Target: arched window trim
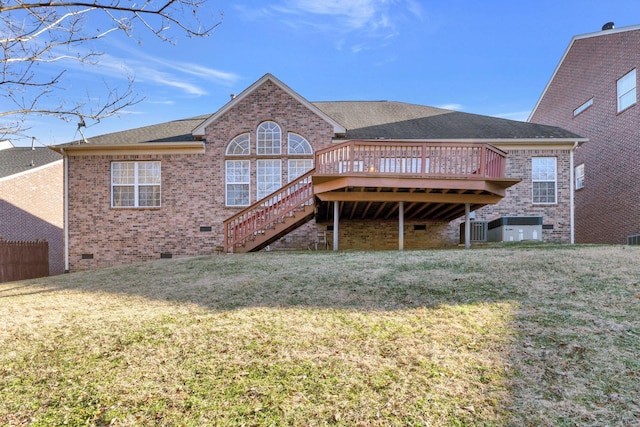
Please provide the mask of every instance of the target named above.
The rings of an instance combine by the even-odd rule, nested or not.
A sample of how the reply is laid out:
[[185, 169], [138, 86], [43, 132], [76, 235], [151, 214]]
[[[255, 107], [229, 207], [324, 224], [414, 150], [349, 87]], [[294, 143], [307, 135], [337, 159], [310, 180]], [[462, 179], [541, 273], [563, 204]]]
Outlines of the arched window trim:
[[[303, 155], [301, 156], [309, 155], [313, 155], [313, 150], [310, 144], [307, 139], [300, 135], [292, 132], [288, 132], [287, 150], [288, 154], [293, 155]], [[303, 150], [302, 152], [293, 150], [295, 149], [294, 142], [298, 147], [302, 146]], [[296, 141], [291, 140], [298, 138], [300, 139]]]
[[273, 121], [265, 121], [258, 125], [256, 133], [256, 155], [278, 155], [282, 154], [282, 131], [280, 125]]
[[[238, 155], [247, 156], [250, 154], [250, 136], [249, 131], [238, 135], [231, 140], [228, 144], [225, 154], [228, 156], [234, 156]], [[240, 152], [236, 152], [236, 148], [242, 151]]]

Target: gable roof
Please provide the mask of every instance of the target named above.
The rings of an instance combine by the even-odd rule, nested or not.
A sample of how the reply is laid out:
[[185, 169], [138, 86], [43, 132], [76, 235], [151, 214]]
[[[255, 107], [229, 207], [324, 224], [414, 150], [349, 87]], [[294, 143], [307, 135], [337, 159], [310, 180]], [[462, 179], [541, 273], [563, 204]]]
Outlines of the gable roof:
[[347, 130], [346, 139], [391, 139], [434, 140], [513, 140], [524, 139], [529, 141], [546, 139], [561, 140], [583, 140], [580, 136], [558, 127], [522, 122], [419, 105], [386, 101], [358, 101], [354, 102], [319, 102], [314, 104], [328, 115], [342, 123]]
[[332, 125], [334, 129], [334, 134], [344, 134], [345, 130], [343, 126], [297, 93], [271, 74], [267, 73], [262, 77], [246, 89], [240, 94], [236, 96], [225, 105], [193, 130], [193, 136], [204, 136], [206, 127], [218, 118], [223, 115], [246, 97], [256, 89], [266, 82], [270, 81], [317, 115], [324, 120]]
[[48, 165], [57, 161], [62, 161], [61, 155], [46, 147], [40, 147], [33, 149], [29, 147], [11, 147], [13, 148], [0, 149], [0, 179], [9, 177], [18, 174], [30, 171], [40, 167]]
[[640, 30], [640, 25], [635, 25], [633, 26], [622, 27], [618, 29], [604, 29], [600, 31], [579, 35], [574, 36], [567, 47], [556, 67], [535, 105], [530, 114], [527, 120], [530, 121], [534, 115], [541, 102], [559, 70], [572, 47], [576, 41], [581, 40], [598, 37], [602, 37], [620, 33], [635, 31]]

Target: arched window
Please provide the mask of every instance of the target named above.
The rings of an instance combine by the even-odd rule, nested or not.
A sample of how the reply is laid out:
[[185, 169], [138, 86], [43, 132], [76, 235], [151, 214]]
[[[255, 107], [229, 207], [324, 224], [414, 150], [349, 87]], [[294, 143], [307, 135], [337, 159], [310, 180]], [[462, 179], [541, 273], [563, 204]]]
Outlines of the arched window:
[[227, 146], [226, 155], [249, 155], [250, 149], [250, 138], [249, 133], [244, 133], [235, 137]]
[[308, 141], [303, 137], [297, 134], [293, 133], [288, 133], [288, 154], [301, 155], [310, 155], [313, 153], [312, 148]]
[[281, 154], [281, 130], [279, 125], [274, 122], [268, 121], [260, 124], [257, 129], [256, 148], [256, 155], [277, 155]]

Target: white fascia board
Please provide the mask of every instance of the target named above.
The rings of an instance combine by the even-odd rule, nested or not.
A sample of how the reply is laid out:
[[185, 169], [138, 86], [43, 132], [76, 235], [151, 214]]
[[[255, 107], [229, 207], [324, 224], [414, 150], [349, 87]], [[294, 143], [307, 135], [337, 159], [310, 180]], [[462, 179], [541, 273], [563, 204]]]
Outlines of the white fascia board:
[[208, 125], [223, 115], [264, 83], [269, 80], [275, 84], [322, 119], [333, 126], [335, 134], [342, 134], [346, 133], [346, 129], [332, 118], [328, 116], [315, 106], [271, 74], [267, 73], [262, 77], [226, 104], [192, 131], [192, 135], [201, 137], [205, 135], [205, 130]]

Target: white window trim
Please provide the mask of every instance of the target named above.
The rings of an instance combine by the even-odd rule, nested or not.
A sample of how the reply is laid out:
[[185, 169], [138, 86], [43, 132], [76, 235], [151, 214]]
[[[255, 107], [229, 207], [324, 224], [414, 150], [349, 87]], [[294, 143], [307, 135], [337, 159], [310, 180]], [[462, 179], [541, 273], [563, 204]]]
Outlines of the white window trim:
[[[289, 155], [300, 156], [306, 156], [313, 155], [313, 149], [307, 139], [300, 135], [295, 133], [289, 132], [287, 140], [287, 152]], [[308, 152], [301, 153], [297, 153], [292, 151], [292, 145], [291, 145], [293, 136], [294, 137], [300, 138], [304, 146], [308, 148]]]
[[[280, 126], [275, 122], [271, 121], [265, 121], [260, 124], [257, 129], [256, 134], [256, 155], [259, 156], [282, 155], [282, 130]], [[273, 140], [273, 144], [271, 148], [274, 152], [266, 152], [266, 145], [261, 147], [260, 145], [263, 141], [261, 135], [268, 132], [270, 134], [274, 133], [276, 128], [279, 135], [279, 140]], [[270, 129], [266, 129], [266, 127], [270, 127]]]
[[261, 164], [270, 163], [278, 165], [278, 169], [277, 173], [271, 175], [279, 178], [279, 181], [274, 181], [269, 183], [276, 185], [276, 190], [282, 187], [282, 159], [263, 159], [256, 161], [256, 200], [260, 200], [272, 193], [273, 191], [263, 194], [261, 194], [260, 182], [261, 178], [260, 169], [261, 171]]
[[[250, 135], [248, 132], [235, 136], [228, 144], [225, 153], [228, 156], [248, 156], [250, 153]], [[239, 153], [230, 153], [232, 147], [240, 146], [246, 142], [246, 153], [237, 154]]]
[[[250, 180], [251, 174], [251, 164], [250, 160], [226, 160], [225, 163], [225, 206], [232, 207], [249, 206], [251, 203], [251, 185]], [[248, 191], [248, 199], [246, 204], [228, 204], [228, 185], [233, 184], [247, 185]], [[228, 177], [228, 168], [229, 162], [240, 162], [248, 165], [248, 169], [249, 173], [247, 177], [248, 180], [245, 182], [229, 182]]]
[[574, 110], [573, 113], [574, 117], [578, 116], [580, 114], [593, 105], [593, 98], [591, 98], [581, 105]]
[[[531, 179], [532, 185], [531, 183], [532, 195], [532, 203], [535, 205], [554, 205], [558, 204], [558, 178], [557, 157], [532, 157], [532, 174]], [[554, 159], [554, 180], [533, 180], [533, 159]], [[536, 202], [534, 199], [534, 194], [533, 187], [535, 182], [554, 182], [554, 202]]]
[[[637, 84], [636, 69], [633, 69], [619, 79], [617, 81], [617, 112], [619, 113], [629, 108], [637, 103], [637, 97], [636, 90]], [[627, 95], [631, 94], [633, 91], [633, 102], [626, 104], [622, 105], [622, 99]], [[628, 79], [632, 81], [632, 86], [627, 90], [622, 93], [620, 91], [625, 89], [620, 87], [626, 84]]]
[[576, 165], [575, 172], [575, 189], [578, 190], [584, 188], [585, 180], [585, 173], [584, 163], [577, 166]]
[[[161, 161], [115, 161], [111, 163], [111, 195], [110, 199], [111, 208], [118, 209], [154, 209], [161, 208], [162, 204], [162, 178]], [[139, 165], [143, 163], [154, 163], [158, 165], [159, 175], [159, 183], [155, 184], [139, 184]], [[133, 184], [114, 184], [114, 165], [119, 164], [125, 164], [123, 163], [134, 164], [134, 180]], [[114, 187], [126, 187], [134, 187], [134, 205], [120, 206], [114, 204]], [[154, 187], [159, 186], [159, 194], [158, 205], [140, 206], [139, 195], [139, 191], [140, 187]]]

